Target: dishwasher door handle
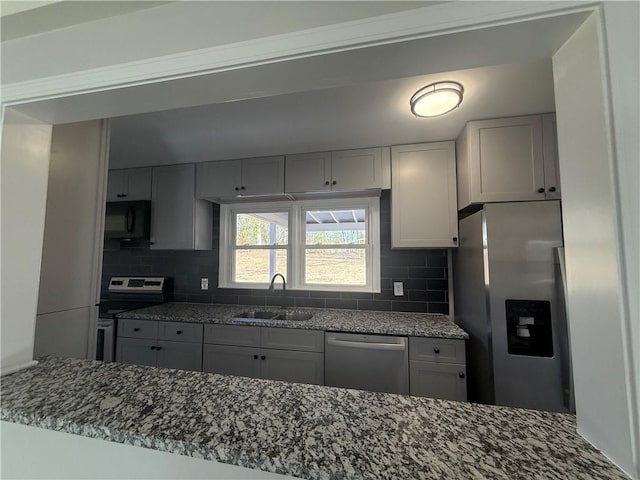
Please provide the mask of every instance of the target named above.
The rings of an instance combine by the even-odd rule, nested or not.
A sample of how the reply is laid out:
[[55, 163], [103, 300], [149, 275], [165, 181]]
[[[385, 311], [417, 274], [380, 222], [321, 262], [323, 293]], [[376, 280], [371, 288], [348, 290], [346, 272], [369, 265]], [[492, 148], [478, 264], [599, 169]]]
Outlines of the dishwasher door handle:
[[399, 343], [363, 342], [346, 340], [341, 340], [330, 336], [327, 340], [328, 345], [350, 348], [375, 349], [376, 350], [389, 350], [404, 351], [406, 347], [406, 340], [403, 338], [399, 339]]

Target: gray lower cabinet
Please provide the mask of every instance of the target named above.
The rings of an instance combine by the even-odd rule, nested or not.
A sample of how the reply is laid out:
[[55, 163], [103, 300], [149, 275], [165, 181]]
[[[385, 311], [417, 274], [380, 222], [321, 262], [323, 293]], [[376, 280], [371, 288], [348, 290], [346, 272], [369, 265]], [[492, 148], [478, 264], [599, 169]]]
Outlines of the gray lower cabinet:
[[433, 338], [410, 337], [409, 342], [409, 383], [410, 395], [428, 397], [448, 400], [467, 401], [466, 359], [465, 354], [465, 340], [461, 339]]
[[118, 334], [116, 344], [116, 362], [197, 371], [202, 371], [202, 325], [171, 322], [163, 322], [128, 319], [119, 319], [118, 324]]
[[265, 327], [222, 325], [206, 325], [204, 331], [203, 370], [207, 372], [322, 385], [324, 384], [324, 331]]
[[132, 338], [128, 338], [118, 337], [116, 345], [116, 362], [122, 363], [142, 365], [152, 366], [156, 366], [157, 356], [155, 349], [156, 344], [155, 340]]
[[466, 369], [464, 365], [450, 364], [442, 364], [430, 362], [425, 362], [410, 360], [410, 395], [427, 397], [450, 400], [465, 401], [467, 396], [466, 379]]
[[324, 354], [315, 352], [263, 349], [261, 357], [261, 378], [273, 380], [278, 380], [290, 382], [324, 385]]
[[256, 378], [260, 378], [261, 369], [260, 348], [226, 345], [215, 345], [205, 344], [203, 347], [203, 372], [215, 373]]
[[202, 371], [202, 343], [173, 342], [167, 341], [158, 341], [156, 350], [157, 358], [157, 362], [156, 366], [166, 368], [170, 368], [183, 370], [198, 371]]

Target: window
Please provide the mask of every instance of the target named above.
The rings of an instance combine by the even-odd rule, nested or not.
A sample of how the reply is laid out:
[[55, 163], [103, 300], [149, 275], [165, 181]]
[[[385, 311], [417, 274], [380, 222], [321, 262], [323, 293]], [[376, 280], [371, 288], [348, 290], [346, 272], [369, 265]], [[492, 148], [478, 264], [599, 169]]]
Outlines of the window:
[[286, 276], [288, 289], [380, 292], [379, 213], [379, 198], [354, 198], [350, 199], [323, 199], [310, 201], [274, 202], [255, 204], [233, 204], [221, 206], [220, 264], [219, 286], [237, 288], [266, 288], [275, 272]]

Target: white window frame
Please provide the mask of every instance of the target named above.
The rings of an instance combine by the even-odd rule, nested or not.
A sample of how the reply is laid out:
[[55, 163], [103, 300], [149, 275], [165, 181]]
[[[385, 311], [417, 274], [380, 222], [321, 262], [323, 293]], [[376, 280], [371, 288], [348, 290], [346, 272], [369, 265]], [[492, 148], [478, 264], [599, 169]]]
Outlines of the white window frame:
[[[220, 230], [218, 287], [223, 288], [252, 289], [268, 289], [268, 283], [249, 283], [233, 281], [235, 274], [235, 219], [237, 214], [244, 213], [275, 212], [288, 212], [289, 216], [288, 243], [286, 247], [287, 255], [287, 272], [279, 272], [285, 275], [288, 289], [297, 290], [358, 292], [380, 293], [380, 214], [379, 197], [356, 197], [352, 198], [341, 198], [251, 203], [223, 204], [220, 210]], [[305, 257], [306, 243], [305, 238], [306, 210], [348, 210], [364, 208], [366, 213], [366, 242], [364, 246], [367, 269], [366, 285], [345, 285], [309, 284], [305, 283]]]

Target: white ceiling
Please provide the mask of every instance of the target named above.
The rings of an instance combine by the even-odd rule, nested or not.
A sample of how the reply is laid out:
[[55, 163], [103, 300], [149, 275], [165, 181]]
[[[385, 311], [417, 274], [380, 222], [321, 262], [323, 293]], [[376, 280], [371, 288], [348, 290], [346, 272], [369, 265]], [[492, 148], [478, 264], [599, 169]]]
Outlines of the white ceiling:
[[[543, 60], [530, 63], [492, 66], [445, 73], [373, 82], [358, 85], [318, 90], [115, 118], [112, 122], [110, 168], [195, 162], [272, 155], [447, 140], [454, 139], [469, 120], [555, 111], [551, 60]], [[420, 119], [413, 116], [408, 107], [408, 100], [415, 91], [426, 84], [445, 79], [458, 81], [465, 86], [464, 103], [456, 110], [440, 118]]]

